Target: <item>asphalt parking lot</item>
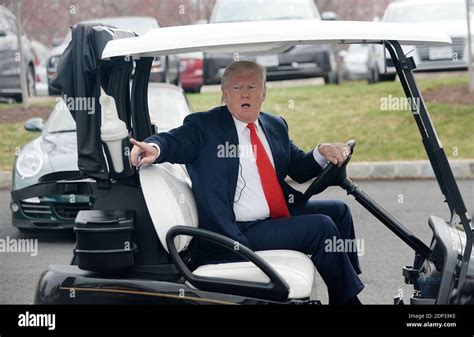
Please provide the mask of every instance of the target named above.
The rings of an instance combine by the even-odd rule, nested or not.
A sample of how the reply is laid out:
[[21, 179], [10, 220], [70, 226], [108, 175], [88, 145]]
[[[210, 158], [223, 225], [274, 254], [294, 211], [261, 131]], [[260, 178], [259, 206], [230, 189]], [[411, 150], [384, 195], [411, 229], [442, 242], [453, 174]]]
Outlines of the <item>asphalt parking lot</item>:
[[[407, 303], [412, 291], [411, 286], [405, 285], [401, 276], [401, 267], [412, 264], [413, 256], [412, 250], [386, 228], [341, 189], [333, 187], [316, 198], [337, 198], [347, 201], [351, 208], [355, 222], [357, 238], [362, 239], [364, 246], [364, 254], [360, 257], [363, 273], [361, 277], [366, 287], [361, 294], [361, 301], [366, 304], [391, 304], [399, 289], [403, 290]], [[0, 191], [0, 239], [13, 238], [38, 238], [38, 253], [35, 257], [30, 253], [0, 252], [0, 304], [25, 304], [32, 303], [36, 284], [43, 270], [50, 264], [67, 264], [71, 260], [74, 237], [71, 232], [53, 233], [49, 232], [22, 234], [11, 226], [9, 203], [10, 197], [8, 191]], [[360, 187], [384, 207], [425, 243], [429, 244], [431, 234], [427, 221], [430, 214], [445, 218], [449, 217], [449, 213], [435, 180], [407, 180], [403, 181], [363, 181], [359, 183]], [[460, 180], [458, 182], [468, 210], [471, 214], [474, 210], [474, 180]], [[317, 297], [327, 304], [327, 296], [324, 285], [318, 276], [316, 288]]]

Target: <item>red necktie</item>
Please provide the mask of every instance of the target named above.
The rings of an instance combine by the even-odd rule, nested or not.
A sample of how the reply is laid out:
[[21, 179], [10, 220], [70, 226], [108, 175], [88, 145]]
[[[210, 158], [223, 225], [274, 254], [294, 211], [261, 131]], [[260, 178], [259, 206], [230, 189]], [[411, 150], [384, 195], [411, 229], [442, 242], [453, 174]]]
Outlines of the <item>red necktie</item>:
[[290, 215], [282, 190], [274, 169], [262, 143], [257, 134], [254, 123], [249, 123], [247, 126], [250, 130], [251, 141], [256, 160], [258, 170], [264, 193], [270, 212], [270, 218], [276, 218], [289, 217]]

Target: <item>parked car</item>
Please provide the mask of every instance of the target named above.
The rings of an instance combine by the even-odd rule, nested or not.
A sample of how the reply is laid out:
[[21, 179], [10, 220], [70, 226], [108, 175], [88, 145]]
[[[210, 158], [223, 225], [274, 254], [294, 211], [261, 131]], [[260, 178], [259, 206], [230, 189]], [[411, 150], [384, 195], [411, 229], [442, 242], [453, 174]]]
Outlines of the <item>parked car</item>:
[[344, 79], [351, 80], [356, 80], [367, 79], [368, 73], [368, 69], [370, 53], [370, 46], [366, 44], [351, 44], [347, 50], [342, 50], [339, 54], [343, 59], [343, 68], [341, 72]]
[[[149, 17], [125, 16], [123, 17], [110, 17], [93, 19], [79, 22], [81, 24], [101, 23], [122, 29], [134, 31], [140, 35], [142, 35], [155, 28], [159, 28], [159, 23], [155, 18]], [[179, 63], [179, 57], [174, 55], [169, 56], [164, 56], [156, 57], [152, 65], [150, 76], [150, 81], [157, 82], [172, 83], [176, 85], [180, 85]], [[49, 95], [57, 95], [60, 93], [49, 84], [56, 75], [56, 70], [59, 58], [71, 40], [71, 32], [69, 31], [62, 43], [54, 48], [47, 64], [48, 78], [48, 89]]]
[[186, 92], [200, 92], [203, 84], [203, 52], [197, 52], [195, 53], [180, 54], [180, 64], [181, 84], [183, 88]]
[[[16, 29], [16, 19], [13, 13], [4, 6], [0, 6], [0, 96], [14, 99], [18, 101], [22, 101], [20, 74], [20, 64], [18, 61], [18, 47]], [[31, 42], [27, 35], [23, 32], [21, 40], [26, 71], [28, 95], [33, 96], [36, 94], [35, 87], [35, 56]]]
[[[468, 50], [466, 5], [465, 0], [405, 0], [391, 3], [387, 8], [382, 19], [383, 22], [406, 23], [416, 24], [425, 27], [442, 28], [452, 39], [453, 45], [440, 47], [417, 46], [403, 45], [403, 51], [413, 57], [417, 67], [416, 71], [436, 71], [445, 70], [468, 69]], [[396, 72], [389, 54], [384, 52], [384, 47], [380, 45], [374, 45], [372, 49], [373, 61], [369, 66], [369, 82], [374, 83], [380, 80], [392, 80], [396, 79]], [[387, 69], [385, 73], [385, 64]]]
[[[326, 84], [340, 82], [333, 47], [329, 45], [322, 44], [320, 45], [296, 45], [288, 48], [279, 54], [274, 54], [254, 56], [239, 56], [239, 59], [254, 61], [266, 67], [268, 80], [286, 79], [308, 77], [323, 77]], [[215, 5], [209, 23], [220, 23], [244, 21], [283, 20], [299, 19], [314, 20], [321, 20], [321, 16], [313, 0], [218, 0]], [[226, 66], [234, 60], [236, 56], [232, 53], [221, 54], [215, 53], [205, 53], [204, 58], [204, 84], [215, 84], [220, 83], [221, 77]], [[322, 19], [336, 19], [335, 13], [327, 12], [322, 14]]]
[[47, 95], [48, 87], [48, 81], [46, 65], [49, 57], [51, 54], [51, 49], [38, 41], [34, 40], [33, 39], [32, 43], [35, 55], [36, 82], [36, 90], [37, 94], [42, 96]]
[[[57, 103], [44, 126], [42, 118], [32, 118], [25, 123], [25, 129], [34, 132], [41, 132], [41, 135], [23, 146], [14, 163], [13, 172], [12, 191], [37, 183], [39, 177], [46, 174], [61, 171], [77, 171], [77, 157], [76, 124], [62, 98]], [[72, 228], [76, 216], [79, 211], [90, 209], [88, 197], [77, 195], [62, 196], [58, 195], [43, 197], [38, 197], [11, 204], [13, 226], [17, 227], [21, 231], [35, 229], [59, 229]], [[181, 125], [185, 116], [192, 112], [182, 89], [176, 86], [162, 83], [149, 83], [148, 96], [150, 119], [157, 131], [162, 132]]]

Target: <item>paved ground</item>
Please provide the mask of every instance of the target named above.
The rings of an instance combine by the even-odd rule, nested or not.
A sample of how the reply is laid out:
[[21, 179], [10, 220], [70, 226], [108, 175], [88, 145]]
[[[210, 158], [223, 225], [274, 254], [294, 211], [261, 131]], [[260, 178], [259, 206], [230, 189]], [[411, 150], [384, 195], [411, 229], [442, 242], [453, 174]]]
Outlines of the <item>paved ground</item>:
[[[357, 237], [364, 240], [364, 254], [361, 258], [363, 272], [362, 279], [366, 286], [361, 295], [361, 300], [365, 303], [390, 304], [400, 288], [404, 290], [406, 298], [411, 295], [411, 287], [404, 284], [401, 275], [401, 266], [412, 265], [413, 253], [407, 246], [339, 188], [331, 188], [322, 194], [320, 198], [339, 198], [347, 201], [351, 207], [355, 220]], [[59, 233], [21, 234], [11, 226], [9, 203], [9, 192], [0, 190], [0, 239], [11, 238], [38, 238], [38, 256], [32, 256], [27, 253], [0, 253], [0, 304], [13, 303], [31, 303], [36, 283], [42, 271], [50, 264], [67, 264], [71, 257], [75, 238], [69, 233]], [[449, 215], [435, 180], [406, 181], [364, 181], [359, 184], [363, 190], [374, 198], [416, 235], [428, 244], [432, 236], [427, 223], [428, 215], [432, 214], [445, 218]], [[469, 212], [474, 212], [474, 180], [460, 180], [459, 185]], [[328, 302], [325, 288], [318, 277], [317, 294], [324, 304]]]

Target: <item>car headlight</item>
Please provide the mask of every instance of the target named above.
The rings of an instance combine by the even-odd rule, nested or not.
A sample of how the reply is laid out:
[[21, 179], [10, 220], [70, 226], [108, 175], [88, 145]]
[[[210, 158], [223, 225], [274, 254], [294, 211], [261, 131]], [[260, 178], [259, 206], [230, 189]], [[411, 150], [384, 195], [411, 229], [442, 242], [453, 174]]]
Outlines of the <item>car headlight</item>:
[[36, 175], [40, 172], [43, 167], [44, 161], [43, 161], [41, 149], [36, 146], [32, 147], [21, 151], [16, 163], [16, 169], [19, 175], [24, 178], [30, 178]]

